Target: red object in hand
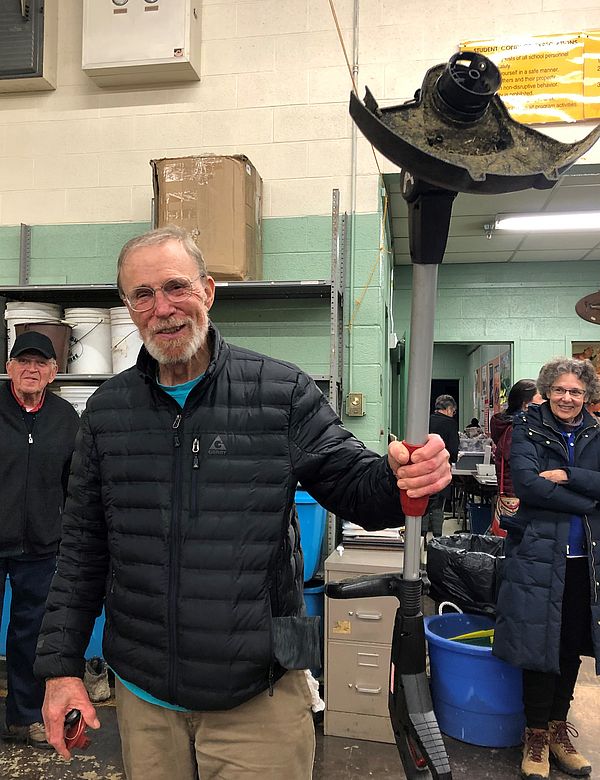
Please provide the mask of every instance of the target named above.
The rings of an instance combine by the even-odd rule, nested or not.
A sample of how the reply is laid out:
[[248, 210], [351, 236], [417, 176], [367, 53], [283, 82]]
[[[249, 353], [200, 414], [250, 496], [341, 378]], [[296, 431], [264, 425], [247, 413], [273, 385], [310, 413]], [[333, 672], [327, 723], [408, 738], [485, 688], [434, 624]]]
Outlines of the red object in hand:
[[[404, 489], [400, 490], [401, 496], [401, 505], [405, 516], [418, 517], [422, 517], [426, 512], [429, 500], [429, 496], [419, 497], [420, 498], [409, 497]], [[412, 453], [423, 446], [423, 444], [419, 445], [410, 444], [403, 440], [403, 444], [407, 449], [409, 453], [409, 463], [412, 462]]]
[[68, 750], [75, 748], [84, 750], [88, 747], [91, 741], [86, 734], [86, 724], [79, 710], [73, 709], [66, 714], [64, 728], [64, 736], [65, 744]]

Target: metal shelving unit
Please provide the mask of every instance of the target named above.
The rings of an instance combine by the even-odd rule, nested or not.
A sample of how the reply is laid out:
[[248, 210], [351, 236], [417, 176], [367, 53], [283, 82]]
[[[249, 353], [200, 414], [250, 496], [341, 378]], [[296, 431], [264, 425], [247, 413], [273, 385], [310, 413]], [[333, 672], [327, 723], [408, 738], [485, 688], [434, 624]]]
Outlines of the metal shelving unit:
[[[216, 281], [217, 299], [246, 301], [274, 299], [321, 299], [330, 303], [330, 348], [329, 375], [313, 375], [313, 379], [317, 382], [338, 414], [341, 414], [341, 403], [343, 324], [343, 267], [346, 230], [346, 217], [339, 214], [339, 190], [332, 190], [332, 228], [331, 279], [322, 280], [270, 281]], [[0, 296], [16, 301], [56, 302], [64, 307], [87, 306], [111, 308], [122, 304], [115, 284], [89, 284], [39, 285], [29, 284], [31, 253], [31, 227], [23, 223], [21, 230], [19, 285], [0, 285]], [[110, 374], [77, 375], [60, 373], [56, 378], [56, 383], [100, 383], [110, 378]], [[0, 374], [0, 379], [7, 379], [7, 374]]]

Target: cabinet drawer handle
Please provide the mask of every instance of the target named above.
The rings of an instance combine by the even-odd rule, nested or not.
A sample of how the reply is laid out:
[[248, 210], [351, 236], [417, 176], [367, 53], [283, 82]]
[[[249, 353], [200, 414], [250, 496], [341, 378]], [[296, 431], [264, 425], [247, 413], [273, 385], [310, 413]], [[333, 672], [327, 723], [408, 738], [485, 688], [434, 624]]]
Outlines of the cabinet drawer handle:
[[381, 693], [382, 687], [380, 686], [376, 688], [367, 688], [357, 685], [355, 687], [358, 693], [370, 694], [374, 694], [376, 695]]
[[356, 611], [356, 618], [364, 620], [382, 620], [382, 613], [370, 613], [360, 612]]

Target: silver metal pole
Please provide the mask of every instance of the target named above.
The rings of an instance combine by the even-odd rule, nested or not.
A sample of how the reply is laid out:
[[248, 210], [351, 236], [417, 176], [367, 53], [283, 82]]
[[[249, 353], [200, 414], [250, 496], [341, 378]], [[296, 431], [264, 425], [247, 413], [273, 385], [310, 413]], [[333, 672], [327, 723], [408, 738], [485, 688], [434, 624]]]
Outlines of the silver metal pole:
[[[408, 373], [406, 441], [411, 444], [425, 444], [429, 430], [429, 401], [431, 389], [435, 312], [437, 290], [438, 264], [425, 264], [413, 263], [410, 339]], [[421, 517], [407, 516], [405, 520], [405, 536], [403, 578], [407, 580], [419, 580], [420, 562]]]

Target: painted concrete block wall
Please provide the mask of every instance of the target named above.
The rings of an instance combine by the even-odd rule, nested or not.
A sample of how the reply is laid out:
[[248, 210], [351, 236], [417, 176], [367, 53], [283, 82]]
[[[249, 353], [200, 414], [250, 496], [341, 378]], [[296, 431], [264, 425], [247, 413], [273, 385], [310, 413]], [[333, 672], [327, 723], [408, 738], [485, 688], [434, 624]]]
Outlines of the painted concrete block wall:
[[[350, 81], [327, 0], [204, 0], [200, 4], [202, 19], [202, 79], [196, 83], [149, 88], [99, 88], [81, 69], [82, 0], [60, 0], [58, 89], [48, 93], [0, 94], [0, 225], [7, 228], [0, 235], [0, 280], [16, 274], [15, 226], [22, 222], [37, 226], [97, 225], [144, 224], [150, 221], [151, 182], [149, 160], [156, 157], [211, 153], [248, 155], [264, 178], [264, 217], [291, 221], [272, 224], [277, 241], [265, 229], [267, 274], [281, 278], [321, 278], [328, 267], [329, 241], [325, 239], [333, 187], [341, 190], [342, 209], [350, 209], [352, 126], [347, 110]], [[542, 34], [600, 27], [600, 0], [586, 0], [575, 7], [566, 0], [512, 0], [499, 5], [488, 0], [476, 5], [436, 0], [433, 14], [421, 0], [360, 0], [359, 93], [367, 83], [384, 106], [411, 98], [427, 68], [451, 56], [459, 40], [518, 33]], [[385, 371], [387, 347], [384, 316], [386, 263], [380, 262], [353, 324], [357, 382], [367, 395], [369, 415], [353, 423], [372, 444], [386, 424], [385, 392], [378, 389]], [[39, 280], [103, 281], [111, 268], [113, 246], [95, 249], [86, 241], [66, 246], [64, 253], [59, 248], [62, 238], [35, 256], [31, 273]], [[379, 172], [393, 169], [379, 154], [379, 169], [369, 146], [359, 135], [357, 147], [356, 212], [375, 219], [380, 207]], [[379, 239], [366, 230], [366, 246], [354, 246], [355, 289], [347, 291], [347, 311], [352, 312], [373, 265]], [[352, 49], [353, 0], [336, 0], [335, 5], [348, 51]], [[550, 132], [565, 141], [583, 136], [585, 126], [552, 128]], [[600, 147], [589, 153], [587, 162], [600, 161]], [[303, 232], [302, 248], [287, 251]], [[103, 242], [100, 233], [89, 241]]]
[[[387, 354], [385, 345], [384, 312], [389, 296], [389, 267], [384, 273], [380, 267], [387, 259], [379, 250], [379, 214], [357, 215], [354, 226], [356, 272], [353, 305], [349, 309], [343, 328], [345, 334], [352, 318], [355, 363], [354, 388], [367, 396], [367, 417], [347, 421], [348, 425], [372, 447], [381, 449], [389, 421], [389, 405], [387, 394]], [[329, 372], [330, 348], [330, 318], [329, 299], [311, 300], [219, 301], [218, 294], [212, 316], [226, 337], [242, 346], [296, 363], [311, 374], [326, 376]], [[39, 225], [32, 226], [30, 284], [113, 284], [116, 277], [116, 259], [123, 244], [130, 238], [148, 229], [149, 223], [131, 223]], [[331, 217], [318, 216], [263, 220], [265, 278], [288, 280], [325, 280], [331, 277]], [[19, 227], [0, 226], [0, 284], [19, 284]], [[351, 300], [349, 287], [345, 299]]]
[[[328, 215], [332, 187], [340, 187], [344, 208], [349, 208], [351, 163], [351, 121], [346, 110], [351, 83], [327, 0], [203, 0], [199, 5], [202, 16], [201, 80], [196, 83], [145, 88], [100, 88], [81, 69], [82, 0], [60, 0], [59, 21], [58, 88], [52, 93], [0, 94], [0, 225], [82, 222], [149, 221], [151, 186], [149, 160], [154, 157], [207, 153], [246, 153], [265, 180], [264, 216]], [[427, 68], [450, 57], [460, 40], [512, 34], [543, 34], [600, 28], [600, 0], [572, 3], [567, 0], [512, 0], [500, 4], [485, 0], [475, 5], [438, 0], [426, 5], [419, 0], [360, 0], [358, 88], [368, 84], [383, 105], [411, 99]], [[378, 211], [378, 170], [368, 143], [358, 137], [356, 206], [359, 213]], [[336, 0], [335, 5], [347, 50], [352, 53], [353, 0]], [[564, 141], [583, 136], [585, 127], [557, 127], [550, 131]], [[600, 161], [600, 149], [594, 149], [588, 161]], [[393, 168], [380, 158], [381, 170]]]
[[[435, 342], [462, 344], [487, 344], [511, 343], [513, 348], [513, 376], [515, 380], [528, 377], [536, 378], [542, 364], [553, 356], [570, 354], [573, 341], [600, 340], [600, 327], [579, 318], [575, 312], [575, 304], [582, 297], [598, 289], [598, 264], [591, 262], [551, 262], [553, 263], [448, 265], [440, 267], [435, 328]], [[394, 313], [398, 327], [409, 329], [410, 283], [412, 272], [410, 267], [397, 267], [395, 271]]]

